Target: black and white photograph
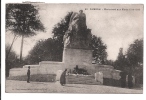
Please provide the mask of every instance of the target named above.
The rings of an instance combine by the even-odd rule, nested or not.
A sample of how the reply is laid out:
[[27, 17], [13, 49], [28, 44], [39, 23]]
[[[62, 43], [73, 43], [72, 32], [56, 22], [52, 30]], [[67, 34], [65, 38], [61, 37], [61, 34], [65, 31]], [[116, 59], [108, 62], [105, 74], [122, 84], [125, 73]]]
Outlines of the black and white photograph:
[[68, 93], [77, 94], [143, 94], [143, 62], [144, 54], [143, 56], [144, 42], [143, 43], [144, 35], [144, 4], [119, 4], [77, 3], [33, 3], [26, 2], [22, 3], [6, 3], [5, 6], [5, 55], [5, 93], [57, 93], [70, 94]]

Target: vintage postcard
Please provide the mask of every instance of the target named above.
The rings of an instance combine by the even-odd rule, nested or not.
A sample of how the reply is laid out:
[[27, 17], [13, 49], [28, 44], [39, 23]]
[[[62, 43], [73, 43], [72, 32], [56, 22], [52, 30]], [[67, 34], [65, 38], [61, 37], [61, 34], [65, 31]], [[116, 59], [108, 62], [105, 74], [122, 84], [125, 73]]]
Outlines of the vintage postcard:
[[26, 2], [24, 3], [6, 3], [6, 32], [5, 36], [6, 54], [6, 68], [5, 92], [8, 93], [64, 93], [97, 94], [143, 94], [143, 59], [144, 17], [144, 4], [94, 4], [68, 3], [64, 4], [36, 3], [30, 3]]

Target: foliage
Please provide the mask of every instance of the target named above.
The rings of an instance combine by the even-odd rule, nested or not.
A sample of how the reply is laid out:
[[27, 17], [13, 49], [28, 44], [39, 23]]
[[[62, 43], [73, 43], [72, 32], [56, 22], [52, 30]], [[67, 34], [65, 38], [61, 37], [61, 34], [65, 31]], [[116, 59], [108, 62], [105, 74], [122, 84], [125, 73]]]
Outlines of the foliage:
[[127, 65], [127, 61], [126, 63], [127, 59], [126, 60], [125, 55], [123, 53], [123, 48], [121, 48], [119, 49], [119, 53], [117, 59], [117, 61], [116, 59], [114, 66], [115, 64], [115, 69], [121, 70], [124, 71], [124, 70]]
[[[18, 61], [19, 63], [18, 56], [12, 49], [11, 52], [9, 54], [9, 59], [6, 59], [6, 76], [9, 76], [9, 69], [13, 68], [14, 67], [18, 67], [18, 63], [19, 65]], [[6, 55], [9, 50], [10, 46], [10, 45], [7, 44], [6, 47]]]
[[115, 60], [114, 65], [115, 69], [118, 69], [123, 71], [127, 73], [128, 75], [128, 73], [132, 73], [136, 78], [136, 83], [143, 83], [143, 39], [139, 39], [138, 41], [138, 39], [133, 42], [135, 43], [130, 44], [130, 45], [125, 55], [124, 56], [122, 48], [120, 48], [119, 54], [116, 61]]
[[6, 29], [12, 31], [13, 34], [17, 34], [19, 36], [25, 35], [23, 36], [27, 37], [31, 36], [36, 35], [36, 31], [44, 31], [45, 28], [44, 27], [40, 20], [40, 18], [38, 14], [38, 10], [34, 5], [30, 4], [6, 4]]
[[73, 12], [68, 12], [66, 16], [63, 18], [65, 19], [63, 19], [58, 23], [55, 25], [52, 31], [53, 35], [53, 38], [56, 39], [61, 40], [63, 44], [63, 37], [66, 31], [68, 30], [70, 18]]
[[58, 41], [54, 39], [50, 38], [46, 39], [48, 40], [44, 40], [38, 41], [31, 51], [30, 51], [28, 56], [27, 56], [26, 60], [28, 64], [36, 64], [40, 62], [41, 61], [62, 61], [63, 48], [62, 43], [61, 43]]
[[143, 40], [142, 39], [138, 40], [138, 39], [134, 41], [135, 42], [131, 44], [128, 49], [125, 55], [123, 55], [123, 51], [121, 47], [119, 53], [119, 54], [116, 61], [115, 62], [115, 63], [118, 67], [118, 69], [123, 69], [120, 67], [126, 66], [124, 67], [129, 67], [129, 69], [135, 69], [135, 67], [137, 67], [141, 65], [143, 65]]
[[72, 12], [69, 12], [65, 17], [65, 18], [61, 20], [61, 22], [55, 25], [52, 31], [53, 35], [53, 38], [49, 38], [46, 40], [44, 40], [38, 41], [31, 51], [30, 50], [28, 57], [27, 55], [26, 62], [29, 64], [36, 64], [40, 62], [41, 61], [62, 61], [63, 49], [64, 44], [63, 43], [63, 37], [68, 28], [69, 24], [69, 22]]
[[[39, 13], [38, 15], [38, 10], [34, 5], [30, 4], [7, 4], [6, 7], [6, 31], [11, 31], [14, 35], [14, 36], [18, 35], [16, 36], [21, 36], [22, 38], [20, 53], [20, 61], [21, 63], [22, 55], [23, 43], [24, 37], [28, 37], [36, 35], [36, 31], [44, 31], [45, 29], [43, 25], [40, 20]], [[13, 42], [12, 43], [13, 45]]]
[[105, 63], [107, 65], [115, 66], [115, 61], [111, 60], [106, 60]]
[[91, 44], [91, 45], [93, 52], [93, 57], [96, 62], [103, 64], [105, 64], [105, 62], [107, 59], [106, 60], [107, 56], [107, 52], [106, 51], [107, 47], [103, 42], [101, 38], [102, 37], [98, 37], [94, 35], [92, 35]]
[[143, 83], [143, 39], [141, 39], [137, 40], [139, 39], [135, 40], [133, 44], [130, 45], [127, 51], [127, 54], [126, 54], [128, 62], [129, 65], [131, 70], [136, 77], [136, 83]]
[[137, 40], [139, 39], [135, 40], [133, 44], [129, 45], [131, 46], [129, 47], [126, 55], [130, 65], [134, 67], [138, 66], [142, 64], [143, 64], [143, 39]]

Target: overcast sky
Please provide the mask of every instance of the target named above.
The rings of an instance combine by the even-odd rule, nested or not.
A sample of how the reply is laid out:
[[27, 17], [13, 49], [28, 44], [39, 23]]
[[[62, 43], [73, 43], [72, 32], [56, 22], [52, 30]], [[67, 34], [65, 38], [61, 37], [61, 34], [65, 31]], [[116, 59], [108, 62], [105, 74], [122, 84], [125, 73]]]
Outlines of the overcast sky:
[[[97, 36], [102, 38], [103, 41], [107, 46], [108, 59], [115, 60], [116, 60], [119, 50], [120, 46], [124, 49], [124, 53], [132, 42], [136, 39], [144, 38], [143, 37], [143, 6], [141, 5], [116, 5], [90, 4], [91, 5], [83, 4], [61, 4], [63, 5], [57, 4], [42, 4], [38, 5], [38, 4], [36, 5], [40, 7], [40, 17], [42, 22], [46, 28], [46, 33], [38, 32], [38, 35], [29, 38], [25, 38], [23, 50], [23, 57], [27, 56], [28, 52], [32, 49], [36, 42], [37, 41], [41, 39], [46, 39], [52, 36], [52, 29], [56, 23], [57, 24], [67, 13], [68, 12], [73, 11], [77, 12], [82, 9], [86, 15], [86, 21], [87, 27], [91, 29], [92, 34], [97, 35]], [[20, 53], [20, 45], [21, 39], [19, 37], [15, 42], [13, 46], [13, 50], [19, 55]], [[10, 32], [6, 32], [6, 43], [11, 43], [13, 38], [13, 34], [12, 36]], [[122, 10], [117, 10], [117, 9], [121, 9]], [[92, 9], [96, 8], [96, 10]], [[84, 9], [89, 9], [87, 10]]]

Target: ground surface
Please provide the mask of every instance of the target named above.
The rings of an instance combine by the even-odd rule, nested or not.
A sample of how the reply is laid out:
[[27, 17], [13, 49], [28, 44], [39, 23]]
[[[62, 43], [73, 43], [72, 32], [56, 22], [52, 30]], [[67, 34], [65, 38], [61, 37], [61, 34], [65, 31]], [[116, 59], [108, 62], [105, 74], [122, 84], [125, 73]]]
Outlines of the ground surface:
[[62, 86], [58, 83], [60, 82], [32, 82], [28, 83], [25, 81], [6, 80], [6, 92], [8, 93], [12, 93], [10, 92], [15, 93], [88, 93], [105, 94], [124, 94], [131, 93], [129, 94], [137, 93], [135, 94], [143, 93], [143, 90], [141, 89], [131, 89], [115, 87], [110, 86], [98, 85], [91, 85], [75, 84], [66, 84], [66, 86]]

